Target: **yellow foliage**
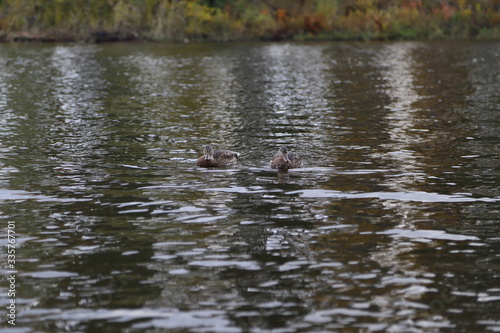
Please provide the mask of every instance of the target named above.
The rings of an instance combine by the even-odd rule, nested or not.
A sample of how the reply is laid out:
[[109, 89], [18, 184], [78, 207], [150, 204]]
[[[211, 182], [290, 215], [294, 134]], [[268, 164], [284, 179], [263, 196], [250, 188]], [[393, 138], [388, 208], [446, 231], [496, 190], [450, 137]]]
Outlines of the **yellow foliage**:
[[470, 9], [463, 9], [461, 12], [462, 19], [463, 19], [467, 20], [471, 18], [472, 14], [472, 10]]
[[300, 1], [278, 0], [219, 0], [215, 1], [203, 0], [0, 0], [0, 37], [11, 32], [67, 31], [84, 37], [91, 35], [93, 31], [114, 31], [131, 33], [136, 36], [162, 40], [206, 39], [220, 39], [224, 40], [239, 39], [298, 38], [302, 35], [365, 39], [374, 38], [455, 37], [465, 37], [472, 33], [485, 35], [496, 35], [495, 31], [500, 31], [500, 15], [497, 8], [499, 0], [491, 1], [456, 0], [452, 1], [420, 0], [304, 0]]
[[338, 1], [336, 0], [316, 0], [316, 5], [315, 14], [320, 14], [325, 16], [326, 17], [330, 17], [335, 15], [338, 8]]
[[134, 29], [141, 26], [141, 13], [134, 8], [130, 2], [123, 0], [119, 0], [117, 4], [115, 5], [112, 17], [112, 21], [115, 29]]

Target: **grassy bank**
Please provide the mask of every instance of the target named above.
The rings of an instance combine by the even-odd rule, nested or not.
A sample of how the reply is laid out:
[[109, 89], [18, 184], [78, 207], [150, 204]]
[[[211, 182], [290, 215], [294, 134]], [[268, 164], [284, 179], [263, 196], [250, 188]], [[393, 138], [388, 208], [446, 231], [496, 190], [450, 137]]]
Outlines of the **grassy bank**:
[[229, 41], [246, 40], [358, 40], [500, 38], [500, 0], [294, 0], [71, 0], [0, 0], [0, 41], [83, 41], [92, 42], [130, 40], [176, 41], [197, 40]]

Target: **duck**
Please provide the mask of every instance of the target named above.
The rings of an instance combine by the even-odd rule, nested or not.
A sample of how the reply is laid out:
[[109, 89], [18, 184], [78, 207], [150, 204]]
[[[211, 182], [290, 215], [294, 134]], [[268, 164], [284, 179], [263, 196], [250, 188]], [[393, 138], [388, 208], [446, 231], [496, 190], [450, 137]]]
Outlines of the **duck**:
[[290, 152], [286, 146], [280, 146], [278, 153], [274, 156], [270, 162], [271, 168], [276, 169], [284, 169], [284, 170], [301, 167], [302, 165], [302, 159], [298, 154]]
[[197, 166], [204, 167], [220, 167], [226, 165], [231, 164], [236, 162], [240, 155], [238, 152], [227, 150], [223, 150], [215, 149], [210, 145], [205, 145], [203, 151], [203, 155], [197, 159]]

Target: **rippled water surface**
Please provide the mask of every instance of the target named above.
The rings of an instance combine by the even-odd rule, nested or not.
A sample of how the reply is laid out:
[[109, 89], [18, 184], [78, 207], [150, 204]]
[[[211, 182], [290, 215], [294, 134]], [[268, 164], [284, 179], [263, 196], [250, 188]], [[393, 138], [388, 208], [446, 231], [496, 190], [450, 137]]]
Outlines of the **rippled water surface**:
[[[159, 44], [64, 45], [0, 44], [0, 206], [3, 235], [1, 253], [3, 282], [0, 287], [0, 303], [4, 311], [14, 298], [16, 304], [15, 328], [2, 315], [2, 327], [20, 332], [447, 332], [500, 331], [500, 42], [405, 43], [231, 44], [169, 45]], [[195, 167], [204, 143], [241, 152], [239, 164], [215, 170]], [[280, 173], [267, 165], [281, 144], [302, 155], [304, 167]], [[15, 230], [15, 265], [8, 268], [8, 230]], [[9, 296], [11, 268], [16, 269], [15, 297]]]

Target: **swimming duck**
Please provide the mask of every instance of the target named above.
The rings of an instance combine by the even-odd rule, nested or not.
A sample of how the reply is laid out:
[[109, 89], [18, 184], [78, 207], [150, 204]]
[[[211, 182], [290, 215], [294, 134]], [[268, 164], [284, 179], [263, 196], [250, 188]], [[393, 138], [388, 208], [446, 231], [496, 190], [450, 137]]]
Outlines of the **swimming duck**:
[[218, 167], [222, 166], [236, 162], [240, 155], [239, 153], [227, 150], [221, 150], [215, 149], [210, 145], [204, 145], [203, 156], [199, 157], [197, 161], [197, 166], [204, 167]]
[[286, 169], [297, 168], [302, 166], [302, 160], [298, 154], [289, 152], [287, 146], [281, 146], [278, 153], [273, 157], [270, 163], [272, 169]]

